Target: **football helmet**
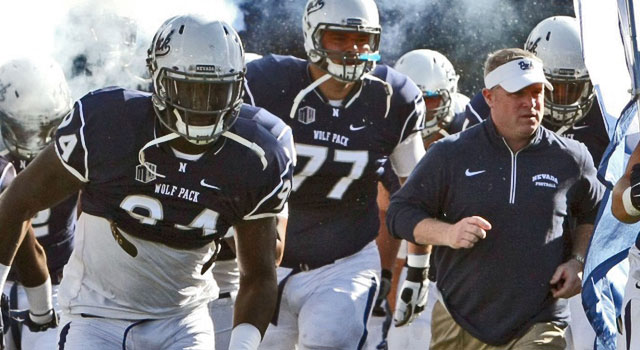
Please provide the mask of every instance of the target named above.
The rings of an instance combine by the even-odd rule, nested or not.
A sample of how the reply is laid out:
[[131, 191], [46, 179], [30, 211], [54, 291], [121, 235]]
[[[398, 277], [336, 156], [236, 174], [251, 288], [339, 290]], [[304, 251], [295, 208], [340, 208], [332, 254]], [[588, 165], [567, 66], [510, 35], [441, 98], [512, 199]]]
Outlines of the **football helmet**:
[[450, 61], [443, 55], [436, 51], [425, 49], [418, 49], [406, 53], [398, 59], [394, 68], [400, 72], [408, 76], [418, 87], [422, 91], [427, 107], [427, 113], [425, 127], [423, 131], [423, 137], [427, 137], [441, 129], [446, 129], [452, 121], [454, 116], [454, 111], [452, 107], [452, 103], [457, 90], [457, 85], [459, 77]]
[[[340, 81], [351, 82], [360, 80], [365, 73], [371, 70], [379, 59], [379, 47], [381, 30], [377, 6], [373, 0], [309, 0], [306, 5], [302, 21], [305, 50], [310, 61], [318, 66]], [[360, 52], [356, 44], [352, 50], [343, 51], [325, 48], [322, 42], [322, 37], [327, 31], [366, 34], [368, 38], [368, 51]]]
[[22, 159], [31, 160], [52, 141], [57, 127], [65, 116], [70, 112], [72, 105], [71, 95], [63, 72], [59, 64], [52, 59], [46, 58], [33, 59], [29, 58], [19, 58], [7, 62], [0, 67], [0, 131], [5, 145], [12, 154]]
[[539, 23], [531, 32], [525, 44], [525, 49], [533, 53], [543, 61], [545, 77], [555, 86], [553, 91], [545, 90], [545, 119], [554, 126], [572, 126], [586, 115], [591, 107], [595, 96], [593, 86], [590, 80], [589, 75], [582, 56], [582, 47], [580, 37], [579, 23], [576, 18], [565, 16], [554, 16], [546, 19]]
[[152, 98], [154, 108], [159, 119], [166, 128], [195, 144], [202, 145], [213, 142], [234, 123], [241, 108], [243, 85], [245, 75], [244, 60], [244, 50], [239, 36], [231, 26], [221, 21], [208, 21], [193, 15], [175, 16], [165, 22], [155, 35], [148, 51], [147, 65], [152, 76], [153, 90]]

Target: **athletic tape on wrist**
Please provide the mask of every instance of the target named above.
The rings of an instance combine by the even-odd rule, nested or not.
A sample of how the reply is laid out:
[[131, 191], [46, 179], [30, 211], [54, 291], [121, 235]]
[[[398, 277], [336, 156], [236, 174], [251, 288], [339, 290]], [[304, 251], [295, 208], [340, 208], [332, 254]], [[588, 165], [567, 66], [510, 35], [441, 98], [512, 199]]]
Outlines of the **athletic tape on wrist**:
[[230, 341], [229, 346], [229, 350], [257, 350], [262, 338], [260, 332], [254, 325], [247, 323], [243, 323], [234, 327], [231, 333]]
[[408, 254], [407, 259], [407, 264], [409, 267], [420, 268], [425, 268], [429, 267], [430, 254], [428, 253], [426, 254], [416, 255], [412, 254]]
[[11, 267], [0, 263], [0, 292], [1, 294], [4, 289], [4, 285], [9, 274]]
[[629, 187], [623, 192], [622, 199], [623, 205], [626, 212], [628, 214], [631, 216], [636, 217], [640, 216], [640, 212], [633, 204], [631, 198], [631, 187]]

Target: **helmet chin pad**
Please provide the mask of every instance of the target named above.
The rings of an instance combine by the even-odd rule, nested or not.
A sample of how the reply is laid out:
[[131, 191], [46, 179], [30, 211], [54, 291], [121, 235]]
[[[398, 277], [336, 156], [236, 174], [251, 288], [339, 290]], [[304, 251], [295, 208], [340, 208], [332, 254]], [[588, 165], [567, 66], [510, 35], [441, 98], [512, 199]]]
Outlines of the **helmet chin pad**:
[[346, 82], [351, 82], [356, 81], [361, 79], [365, 72], [367, 64], [363, 63], [355, 65], [338, 64], [334, 63], [331, 59], [327, 58], [326, 61], [327, 65], [326, 69], [332, 76], [341, 81]]

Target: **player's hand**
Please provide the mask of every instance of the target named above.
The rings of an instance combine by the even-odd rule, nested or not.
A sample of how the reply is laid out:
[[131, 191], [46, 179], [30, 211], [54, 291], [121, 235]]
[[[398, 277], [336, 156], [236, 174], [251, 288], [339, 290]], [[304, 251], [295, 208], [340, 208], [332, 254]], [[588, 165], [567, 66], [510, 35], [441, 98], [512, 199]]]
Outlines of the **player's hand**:
[[33, 320], [33, 317], [29, 310], [11, 310], [11, 318], [13, 322], [20, 323], [29, 328], [30, 332], [42, 332], [47, 330], [51, 328], [56, 328], [59, 323], [59, 317], [53, 308], [49, 311], [50, 317], [47, 322], [42, 323], [38, 323]]
[[471, 248], [480, 240], [486, 238], [486, 232], [492, 228], [491, 224], [484, 218], [477, 216], [473, 216], [462, 219], [453, 225], [449, 227], [449, 229], [446, 233], [447, 245], [453, 249], [466, 248]]
[[640, 163], [633, 166], [630, 176], [630, 180], [631, 196], [630, 195], [632, 205], [638, 210], [640, 210]]
[[407, 276], [400, 289], [400, 296], [397, 301], [394, 317], [394, 323], [397, 328], [411, 323], [424, 309], [427, 302], [429, 281], [427, 277], [429, 265], [426, 264], [421, 267], [407, 266]]
[[377, 297], [375, 303], [372, 313], [373, 316], [380, 317], [386, 317], [385, 303], [388, 295], [391, 289], [392, 272], [386, 269], [382, 269], [381, 275], [381, 279], [379, 292]]
[[8, 332], [9, 322], [9, 299], [6, 294], [2, 293], [0, 300], [0, 350], [5, 348], [4, 338], [5, 328], [4, 330], [5, 324]]
[[552, 296], [555, 298], [569, 298], [580, 293], [581, 289], [582, 275], [582, 271], [583, 267], [581, 263], [574, 259], [572, 259], [558, 266], [551, 280], [550, 280]]

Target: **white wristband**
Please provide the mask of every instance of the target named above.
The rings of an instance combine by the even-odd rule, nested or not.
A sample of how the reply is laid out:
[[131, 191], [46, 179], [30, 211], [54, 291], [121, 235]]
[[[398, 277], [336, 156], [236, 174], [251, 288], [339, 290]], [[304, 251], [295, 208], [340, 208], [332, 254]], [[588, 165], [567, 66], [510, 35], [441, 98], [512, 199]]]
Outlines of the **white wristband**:
[[408, 254], [407, 259], [407, 264], [409, 267], [420, 268], [425, 268], [429, 267], [430, 254], [428, 252], [427, 254], [417, 255], [412, 254]]
[[47, 278], [45, 282], [39, 286], [33, 287], [24, 287], [29, 304], [29, 308], [30, 312], [34, 315], [47, 315], [49, 311], [53, 309], [52, 296], [52, 290], [51, 279]]
[[262, 338], [260, 332], [254, 325], [247, 323], [243, 323], [234, 327], [231, 333], [230, 341], [229, 346], [229, 350], [257, 350]]
[[3, 292], [5, 283], [10, 271], [11, 267], [9, 266], [4, 265], [0, 263], [0, 293], [2, 293]]
[[623, 192], [622, 199], [623, 205], [626, 212], [628, 214], [631, 216], [636, 217], [640, 216], [640, 210], [636, 209], [631, 200], [631, 187], [629, 187]]

